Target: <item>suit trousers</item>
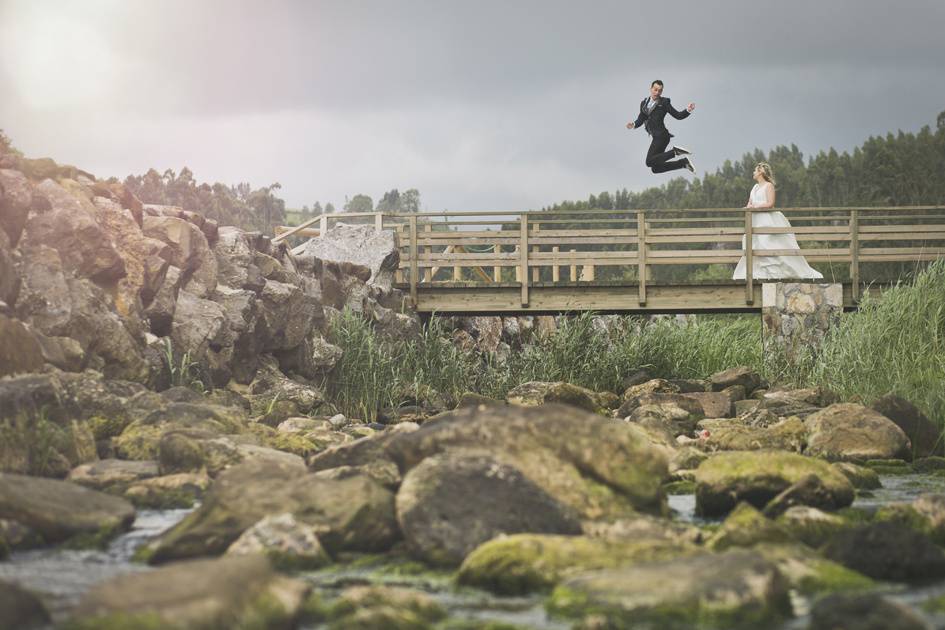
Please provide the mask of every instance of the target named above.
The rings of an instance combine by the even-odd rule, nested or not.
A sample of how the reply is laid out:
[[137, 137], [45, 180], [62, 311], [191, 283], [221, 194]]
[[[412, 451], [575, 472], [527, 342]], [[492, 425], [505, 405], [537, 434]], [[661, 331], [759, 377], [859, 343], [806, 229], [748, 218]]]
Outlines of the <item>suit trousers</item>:
[[661, 173], [681, 169], [686, 167], [686, 161], [682, 159], [673, 161], [668, 161], [675, 156], [675, 151], [665, 151], [670, 141], [671, 136], [667, 131], [655, 133], [652, 137], [650, 146], [648, 150], [645, 164], [655, 173]]

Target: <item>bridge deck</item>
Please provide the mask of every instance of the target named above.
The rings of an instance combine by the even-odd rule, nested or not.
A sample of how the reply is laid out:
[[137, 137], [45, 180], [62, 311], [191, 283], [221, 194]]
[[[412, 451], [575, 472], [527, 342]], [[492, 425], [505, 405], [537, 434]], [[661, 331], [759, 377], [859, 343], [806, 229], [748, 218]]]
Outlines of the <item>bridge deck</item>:
[[[791, 227], [762, 227], [754, 225], [756, 209], [631, 210], [427, 213], [407, 214], [357, 213], [322, 215], [295, 228], [279, 228], [275, 241], [301, 236], [316, 237], [328, 230], [332, 222], [368, 222], [378, 229], [395, 229], [401, 256], [395, 283], [409, 294], [412, 303], [420, 312], [486, 313], [548, 313], [588, 310], [603, 312], [753, 312], [761, 309], [761, 284], [750, 275], [756, 257], [796, 255], [794, 249], [761, 249], [765, 235], [794, 234], [806, 260], [823, 273], [826, 281], [843, 283], [845, 307], [854, 308], [865, 290], [880, 294], [887, 281], [945, 255], [945, 206], [856, 208], [777, 208], [791, 221]], [[736, 264], [744, 256], [749, 274], [745, 280], [728, 280]]]

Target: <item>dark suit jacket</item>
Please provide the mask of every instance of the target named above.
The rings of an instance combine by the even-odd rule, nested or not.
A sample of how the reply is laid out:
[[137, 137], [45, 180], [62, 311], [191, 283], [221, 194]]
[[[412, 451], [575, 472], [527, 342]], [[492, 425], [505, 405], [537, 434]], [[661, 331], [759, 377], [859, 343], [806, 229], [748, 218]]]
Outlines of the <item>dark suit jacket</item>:
[[672, 106], [669, 98], [664, 96], [660, 98], [652, 112], [648, 113], [646, 109], [647, 98], [642, 100], [640, 106], [640, 113], [634, 124], [634, 128], [638, 128], [642, 123], [650, 135], [664, 134], [668, 134], [672, 137], [665, 126], [664, 119], [667, 113], [679, 120], [687, 118], [691, 113], [686, 110], [678, 111]]

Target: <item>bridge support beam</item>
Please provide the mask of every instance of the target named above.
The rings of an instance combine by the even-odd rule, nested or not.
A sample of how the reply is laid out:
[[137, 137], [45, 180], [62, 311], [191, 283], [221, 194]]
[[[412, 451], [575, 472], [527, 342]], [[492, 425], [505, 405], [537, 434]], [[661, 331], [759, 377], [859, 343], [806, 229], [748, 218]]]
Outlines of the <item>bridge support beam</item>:
[[837, 283], [789, 282], [763, 283], [762, 290], [762, 314], [765, 357], [774, 357], [782, 352], [788, 361], [798, 360], [811, 351], [816, 352], [820, 347], [828, 331], [838, 324], [843, 310], [843, 285]]

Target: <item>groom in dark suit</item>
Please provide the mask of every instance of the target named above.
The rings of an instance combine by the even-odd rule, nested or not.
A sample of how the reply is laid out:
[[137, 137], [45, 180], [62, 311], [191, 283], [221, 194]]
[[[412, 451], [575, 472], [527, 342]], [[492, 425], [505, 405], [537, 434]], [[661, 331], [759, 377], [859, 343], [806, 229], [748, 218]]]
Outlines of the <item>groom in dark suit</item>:
[[[676, 146], [667, 151], [666, 149], [673, 135], [665, 128], [664, 119], [667, 113], [679, 120], [687, 118], [695, 108], [694, 103], [689, 103], [684, 111], [678, 111], [672, 106], [669, 97], [662, 97], [663, 81], [656, 80], [651, 83], [650, 96], [641, 102], [639, 115], [636, 121], [627, 123], [627, 128], [631, 130], [643, 124], [651, 138], [651, 142], [646, 158], [646, 164], [655, 174], [684, 168], [696, 172], [690, 156], [691, 152], [684, 148]], [[686, 156], [679, 160], [669, 161], [674, 157]]]

